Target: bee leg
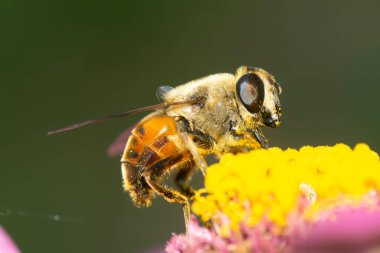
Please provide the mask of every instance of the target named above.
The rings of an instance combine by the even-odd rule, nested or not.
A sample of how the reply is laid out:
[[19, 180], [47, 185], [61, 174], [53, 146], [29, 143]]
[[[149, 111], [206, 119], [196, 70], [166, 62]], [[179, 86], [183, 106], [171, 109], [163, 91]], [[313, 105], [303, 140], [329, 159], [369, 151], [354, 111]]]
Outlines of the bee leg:
[[262, 147], [262, 148], [267, 149], [269, 149], [269, 145], [267, 140], [264, 135], [261, 129], [257, 128], [255, 130], [254, 128], [252, 132], [255, 137]]
[[197, 148], [194, 142], [191, 137], [188, 133], [187, 131], [186, 122], [182, 119], [178, 119], [176, 122], [177, 129], [181, 138], [185, 145], [188, 149], [193, 157], [194, 160], [196, 165], [201, 171], [204, 176], [206, 173], [207, 164], [203, 157], [197, 150]]
[[144, 174], [145, 179], [151, 188], [155, 190], [156, 193], [162, 196], [169, 202], [179, 203], [183, 205], [184, 216], [186, 229], [186, 233], [188, 230], [188, 226], [190, 218], [190, 203], [187, 197], [186, 196], [171, 188], [165, 185], [162, 185], [157, 182], [161, 175], [158, 173], [162, 173], [161, 172], [156, 166], [152, 166], [152, 167], [147, 169]]
[[190, 159], [185, 161], [177, 166], [175, 167], [179, 168], [179, 170], [175, 178], [175, 182], [178, 187], [181, 191], [184, 194], [189, 197], [190, 197], [194, 196], [195, 192], [193, 188], [190, 186], [189, 181], [191, 180], [191, 176], [194, 169], [194, 162]]

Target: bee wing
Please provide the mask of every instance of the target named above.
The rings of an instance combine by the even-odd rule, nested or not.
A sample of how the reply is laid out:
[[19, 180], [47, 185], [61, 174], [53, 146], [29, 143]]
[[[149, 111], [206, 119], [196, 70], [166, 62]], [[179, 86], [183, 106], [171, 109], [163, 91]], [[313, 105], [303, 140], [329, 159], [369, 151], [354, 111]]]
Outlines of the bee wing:
[[136, 123], [129, 127], [119, 134], [109, 146], [107, 150], [107, 155], [110, 157], [114, 157], [120, 155], [124, 150], [126, 144], [133, 130], [139, 122], [136, 122]]
[[[127, 142], [132, 133], [133, 129], [137, 126], [139, 122], [135, 122], [134, 124], [119, 134], [109, 146], [107, 150], [107, 155], [110, 157], [114, 157], [119, 155], [122, 154], [125, 148]], [[193, 101], [184, 102], [183, 104], [177, 103], [167, 103], [167, 111], [173, 109], [178, 109], [178, 107], [181, 107], [186, 106], [190, 104], [194, 104], [198, 102], [198, 101], [193, 100]], [[166, 86], [164, 88], [160, 87], [159, 89], [164, 89], [169, 90], [167, 89], [172, 89], [172, 87]]]
[[50, 135], [70, 131], [75, 129], [94, 124], [99, 123], [113, 119], [119, 118], [143, 112], [162, 109], [163, 110], [169, 110], [176, 109], [179, 107], [187, 106], [190, 105], [195, 104], [199, 102], [199, 100], [189, 100], [187, 101], [182, 101], [170, 103], [166, 103], [166, 102], [149, 106], [134, 109], [116, 114], [110, 115], [103, 117], [97, 119], [89, 120], [71, 125], [70, 125], [66, 127], [51, 131], [50, 131], [46, 134]]

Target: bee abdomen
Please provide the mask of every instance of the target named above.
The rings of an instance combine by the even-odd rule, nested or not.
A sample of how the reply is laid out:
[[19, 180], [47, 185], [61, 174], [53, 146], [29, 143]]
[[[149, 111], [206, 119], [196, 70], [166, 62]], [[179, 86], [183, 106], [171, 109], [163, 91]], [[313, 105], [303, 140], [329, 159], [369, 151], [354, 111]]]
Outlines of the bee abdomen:
[[125, 191], [128, 191], [132, 199], [134, 204], [138, 207], [149, 206], [151, 205], [151, 200], [153, 195], [153, 191], [150, 187], [146, 181], [144, 177], [144, 168], [140, 166], [131, 164], [132, 163], [125, 161], [127, 162], [122, 162], [122, 171], [124, 182], [123, 186], [124, 186]]
[[150, 206], [154, 191], [147, 182], [145, 177], [146, 171], [150, 169], [155, 172], [155, 177], [159, 178], [164, 169], [172, 165], [165, 162], [169, 157], [176, 156], [178, 153], [178, 147], [174, 140], [177, 140], [178, 136], [173, 118], [163, 115], [156, 115], [153, 117], [148, 117], [137, 125], [133, 131], [128, 141], [121, 160], [122, 164], [122, 171], [125, 191], [129, 192], [134, 204], [139, 207], [144, 206]]

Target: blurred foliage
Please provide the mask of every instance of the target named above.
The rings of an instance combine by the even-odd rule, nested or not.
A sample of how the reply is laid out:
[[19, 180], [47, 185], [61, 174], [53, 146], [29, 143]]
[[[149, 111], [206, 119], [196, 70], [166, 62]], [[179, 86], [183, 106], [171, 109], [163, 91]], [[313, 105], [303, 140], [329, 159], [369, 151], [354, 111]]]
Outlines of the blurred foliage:
[[[140, 115], [78, 130], [74, 132], [50, 137], [46, 136], [46, 131], [78, 121], [128, 109], [156, 103], [155, 90], [160, 85], [176, 85], [208, 74], [220, 72], [234, 72], [236, 67], [244, 64], [263, 67], [275, 75], [284, 88], [282, 99], [284, 113], [282, 127], [265, 130], [273, 145], [284, 148], [344, 142], [352, 146], [358, 142], [366, 142], [375, 150], [380, 151], [379, 84], [380, 34], [377, 27], [380, 22], [380, 2], [376, 0], [305, 1], [301, 0], [281, 1], [265, 0], [255, 1], [168, 1], [88, 1], [77, 2], [61, 1], [20, 1], [2, 0], [0, 4], [0, 59], [1, 133], [0, 206], [12, 209], [11, 215], [0, 216], [0, 222], [10, 233], [24, 252], [140, 252], [162, 245], [172, 233], [184, 231], [181, 207], [157, 198], [151, 208], [139, 209], [133, 207], [128, 195], [122, 192], [119, 160], [106, 157], [105, 150], [118, 133], [139, 119]], [[60, 214], [63, 220], [56, 222], [49, 218], [51, 214]]]

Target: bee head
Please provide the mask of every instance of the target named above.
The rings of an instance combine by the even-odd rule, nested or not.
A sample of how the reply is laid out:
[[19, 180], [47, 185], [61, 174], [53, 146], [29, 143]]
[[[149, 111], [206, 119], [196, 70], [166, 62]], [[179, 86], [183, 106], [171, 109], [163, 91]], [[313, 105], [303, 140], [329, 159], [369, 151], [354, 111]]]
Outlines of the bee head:
[[277, 83], [273, 76], [266, 71], [260, 68], [243, 66], [238, 69], [236, 75], [236, 92], [238, 100], [252, 119], [260, 125], [263, 125], [274, 128], [279, 126], [281, 121], [281, 107], [279, 99], [282, 89], [279, 83]]

